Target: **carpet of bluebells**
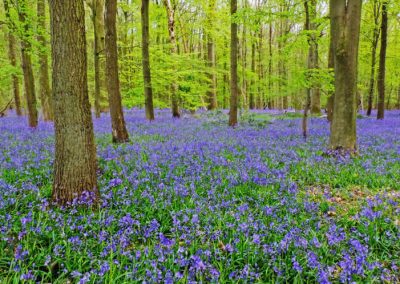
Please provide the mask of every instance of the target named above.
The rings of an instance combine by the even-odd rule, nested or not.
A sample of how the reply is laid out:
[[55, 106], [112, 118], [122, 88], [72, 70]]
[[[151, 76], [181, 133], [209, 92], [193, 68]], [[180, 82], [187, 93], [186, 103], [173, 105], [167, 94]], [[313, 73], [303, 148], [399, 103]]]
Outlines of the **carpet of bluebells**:
[[99, 163], [98, 179], [101, 196], [100, 208], [94, 209], [78, 204], [91, 201], [79, 200], [73, 208], [57, 208], [50, 203], [54, 149], [53, 125], [42, 121], [35, 131], [27, 127], [26, 119], [11, 115], [0, 119], [0, 283], [7, 283], [151, 283], [365, 283], [400, 282], [400, 112], [388, 112], [384, 121], [363, 117], [358, 118], [358, 156], [347, 157], [326, 155], [330, 127], [325, 118], [311, 118], [309, 138], [305, 142], [301, 134], [300, 119], [295, 115], [257, 112], [243, 115], [239, 126], [234, 129], [227, 127], [227, 116], [223, 113], [187, 115], [180, 119], [171, 119], [168, 111], [158, 111], [156, 122], [145, 121], [143, 110], [128, 110], [125, 117], [132, 141], [124, 145], [111, 145], [110, 120], [107, 115], [94, 121]]

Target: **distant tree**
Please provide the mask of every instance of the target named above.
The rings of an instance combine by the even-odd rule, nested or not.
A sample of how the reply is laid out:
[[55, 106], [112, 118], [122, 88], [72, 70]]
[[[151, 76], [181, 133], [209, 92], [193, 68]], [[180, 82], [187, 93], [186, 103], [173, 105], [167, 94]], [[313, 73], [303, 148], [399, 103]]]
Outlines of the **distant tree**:
[[369, 86], [368, 96], [367, 115], [368, 116], [370, 116], [372, 111], [373, 100], [375, 85], [375, 80], [376, 58], [376, 54], [380, 33], [379, 23], [380, 15], [380, 9], [381, 5], [380, 0], [373, 0], [373, 21], [374, 25], [372, 38], [371, 45], [371, 62]]
[[382, 4], [382, 8], [381, 31], [381, 39], [380, 54], [379, 61], [378, 84], [378, 106], [377, 119], [384, 119], [385, 101], [385, 77], [386, 59], [387, 41], [388, 19], [388, 15], [387, 11], [388, 1], [384, 1]]
[[230, 101], [229, 122], [229, 126], [233, 127], [237, 125], [238, 99], [238, 76], [237, 72], [238, 64], [238, 40], [237, 29], [238, 31], [237, 19], [235, 18], [237, 11], [237, 0], [231, 0], [230, 4], [231, 10], [231, 53], [230, 57], [231, 65], [230, 70], [231, 76], [230, 89], [231, 87]]
[[335, 71], [335, 93], [330, 141], [330, 148], [334, 150], [339, 150], [349, 152], [356, 151], [356, 128], [357, 106], [357, 70], [361, 12], [362, 0], [330, 0], [330, 14], [332, 43]]
[[54, 173], [52, 200], [61, 205], [65, 205], [71, 202], [76, 198], [80, 198], [84, 192], [89, 192], [96, 201], [99, 197], [99, 192], [97, 186], [96, 175], [97, 165], [92, 118], [88, 95], [85, 25], [85, 16], [83, 0], [69, 1], [50, 0], [51, 43], [52, 49], [52, 93], [54, 105], [55, 137], [55, 150]]
[[110, 110], [112, 127], [112, 141], [115, 143], [121, 143], [129, 141], [129, 136], [126, 127], [122, 106], [120, 90], [120, 86], [118, 68], [117, 34], [116, 29], [117, 0], [105, 0], [105, 17], [106, 37], [105, 42], [106, 64], [106, 70], [107, 86]]
[[37, 38], [39, 45], [40, 43], [39, 54], [39, 96], [41, 101], [43, 117], [44, 121], [48, 121], [53, 119], [53, 114], [51, 98], [49, 80], [48, 61], [47, 50], [46, 52], [47, 45], [47, 41], [45, 35], [47, 29], [46, 28], [45, 21], [46, 17], [45, 0], [37, 0], [38, 33]]
[[[175, 32], [175, 13], [176, 5], [174, 1], [175, 0], [163, 0], [164, 5], [166, 9], [168, 21], [169, 40], [171, 45], [171, 52], [172, 54], [176, 54], [178, 53], [178, 49]], [[172, 113], [173, 117], [178, 118], [180, 117], [180, 114], [178, 102], [178, 86], [176, 82], [171, 82], [171, 90]]]
[[101, 58], [102, 53], [104, 53], [105, 46], [104, 13], [104, 0], [86, 0], [86, 1], [92, 12], [91, 19], [93, 24], [94, 44], [93, 52], [94, 58], [94, 73], [95, 85], [94, 100], [95, 114], [96, 118], [99, 118], [101, 113], [101, 98], [102, 76], [102, 70], [104, 66], [102, 63]]
[[[12, 30], [13, 24], [11, 21], [9, 9], [9, 5], [8, 0], [3, 0], [5, 13], [8, 26], [9, 29], [7, 34], [8, 42], [8, 55], [10, 62], [10, 64], [14, 67], [18, 66], [17, 65], [16, 48], [16, 42], [15, 37]], [[20, 95], [19, 80], [18, 76], [14, 73], [10, 76], [12, 77], [14, 103], [17, 115], [20, 116], [22, 115]]]
[[150, 58], [149, 51], [149, 0], [142, 0], [141, 12], [142, 30], [142, 58], [143, 72], [144, 86], [145, 102], [145, 106], [146, 118], [151, 121], [154, 120], [153, 93], [151, 78]]
[[18, 16], [22, 26], [21, 43], [21, 56], [22, 66], [24, 81], [24, 87], [26, 102], [28, 113], [28, 122], [29, 126], [35, 128], [38, 124], [38, 115], [36, 98], [35, 87], [35, 83], [32, 66], [31, 53], [32, 48], [31, 39], [32, 41], [30, 30], [31, 29], [29, 20], [27, 18], [27, 5], [26, 0], [21, 0], [17, 2]]
[[213, 27], [215, 18], [216, 0], [208, 0], [208, 9], [206, 17], [207, 17], [207, 31], [208, 29], [207, 38], [207, 63], [209, 70], [208, 77], [210, 81], [209, 86], [209, 90], [207, 91], [208, 105], [208, 110], [213, 110], [217, 108], [216, 82], [215, 65], [216, 65], [215, 58], [215, 43], [214, 43], [212, 27]]

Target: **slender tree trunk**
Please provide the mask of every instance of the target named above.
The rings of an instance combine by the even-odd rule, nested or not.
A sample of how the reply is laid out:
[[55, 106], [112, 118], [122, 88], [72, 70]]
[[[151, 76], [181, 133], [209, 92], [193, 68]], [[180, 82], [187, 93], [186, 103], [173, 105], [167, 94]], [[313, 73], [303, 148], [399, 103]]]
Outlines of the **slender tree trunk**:
[[107, 86], [109, 102], [112, 127], [112, 141], [115, 143], [123, 143], [129, 141], [129, 136], [126, 127], [122, 106], [120, 88], [118, 65], [117, 37], [116, 24], [117, 0], [105, 0], [105, 24], [106, 30], [105, 43], [106, 65], [106, 70]]
[[45, 20], [46, 16], [45, 4], [45, 0], [38, 0], [37, 3], [38, 29], [38, 34], [37, 39], [40, 45], [39, 56], [39, 91], [42, 108], [43, 116], [44, 121], [49, 121], [53, 120], [53, 111], [51, 97], [51, 92], [49, 83], [48, 58], [46, 49], [47, 47], [47, 41], [45, 36], [46, 30]]
[[385, 71], [386, 59], [387, 39], [388, 17], [387, 9], [388, 3], [387, 0], [383, 2], [382, 7], [381, 33], [381, 38], [380, 57], [379, 61], [378, 84], [378, 106], [377, 119], [384, 119], [385, 101]]
[[257, 108], [259, 109], [263, 109], [264, 102], [263, 98], [264, 98], [263, 92], [263, 88], [262, 81], [263, 83], [264, 74], [263, 55], [263, 26], [264, 25], [260, 24], [260, 29], [258, 39], [258, 89]]
[[[10, 63], [13, 67], [17, 67], [16, 45], [15, 37], [14, 36], [11, 29], [11, 20], [9, 10], [8, 0], [3, 0], [5, 13], [7, 22], [9, 23], [9, 29], [7, 34], [8, 40], [8, 55], [10, 62]], [[20, 96], [19, 79], [17, 75], [15, 74], [11, 75], [13, 87], [13, 95], [14, 103], [17, 115], [20, 116], [22, 115]]]
[[[315, 23], [317, 16], [317, 4], [316, 0], [305, 0], [308, 6], [309, 14], [309, 23], [308, 30], [310, 31], [308, 40], [309, 42], [309, 69], [314, 70], [311, 72], [315, 72], [319, 69], [318, 54], [318, 42], [316, 33], [317, 31], [316, 23]], [[312, 87], [310, 91], [311, 92], [310, 103], [310, 109], [311, 113], [319, 115], [321, 113], [320, 96], [320, 89], [318, 85], [314, 82], [312, 82]]]
[[356, 130], [357, 102], [357, 76], [358, 54], [362, 0], [331, 0], [330, 5], [331, 31], [334, 61], [335, 67], [335, 96], [330, 141], [330, 148], [334, 150], [339, 150], [347, 152], [357, 151]]
[[271, 109], [273, 108], [272, 103], [273, 100], [272, 95], [272, 82], [273, 62], [273, 51], [272, 47], [273, 35], [272, 23], [270, 23], [269, 26], [269, 50], [268, 69], [268, 91], [270, 99], [269, 98], [269, 103], [268, 107]]
[[26, 14], [27, 8], [25, 0], [17, 2], [19, 3], [18, 9], [19, 19], [22, 24], [23, 28], [23, 33], [21, 41], [21, 58], [23, 73], [24, 80], [25, 96], [27, 104], [28, 116], [28, 122], [29, 126], [35, 128], [38, 124], [38, 116], [36, 99], [35, 88], [35, 84], [32, 66], [30, 53], [31, 49], [31, 45], [29, 36], [30, 30], [29, 24], [26, 18]]
[[231, 90], [230, 101], [229, 122], [229, 126], [233, 127], [237, 125], [237, 121], [238, 97], [238, 76], [237, 72], [238, 50], [238, 37], [237, 32], [238, 26], [234, 18], [236, 14], [237, 10], [237, 0], [231, 0], [230, 4], [231, 8], [231, 52], [230, 56], [231, 66], [231, 79], [230, 86]]
[[209, 90], [207, 92], [207, 96], [209, 101], [208, 104], [208, 108], [209, 110], [213, 110], [217, 108], [216, 84], [215, 63], [215, 46], [212, 40], [212, 39], [209, 38], [207, 45], [208, 55], [208, 66], [211, 70], [209, 74], [208, 74], [210, 82]]
[[142, 58], [143, 70], [144, 86], [145, 102], [145, 106], [146, 118], [151, 121], [154, 120], [153, 93], [152, 89], [151, 76], [149, 49], [149, 0], [142, 0], [141, 12], [142, 28]]
[[216, 80], [215, 67], [216, 67], [215, 52], [215, 47], [213, 35], [213, 27], [215, 19], [216, 0], [208, 0], [208, 9], [206, 17], [207, 17], [207, 28], [208, 32], [207, 37], [207, 65], [209, 70], [208, 74], [209, 82], [209, 88], [207, 92], [208, 104], [208, 110], [213, 110], [217, 108]]
[[104, 14], [104, 0], [86, 0], [86, 1], [92, 12], [91, 19], [93, 24], [94, 42], [93, 54], [94, 62], [94, 73], [95, 83], [94, 102], [95, 114], [96, 118], [99, 118], [102, 110], [101, 104], [102, 98], [101, 91], [103, 84], [103, 76], [102, 70], [106, 68], [104, 68], [104, 63], [101, 59], [101, 55], [104, 51], [105, 47]]
[[[172, 54], [176, 54], [178, 53], [178, 49], [175, 32], [175, 6], [174, 8], [170, 0], [163, 0], [165, 5], [168, 19], [168, 24], [169, 38], [171, 46], [171, 52]], [[180, 116], [178, 97], [178, 86], [176, 82], [171, 82], [171, 91], [172, 113], [173, 117], [177, 118], [181, 117]]]
[[368, 97], [367, 116], [370, 116], [372, 111], [372, 107], [374, 94], [375, 84], [375, 79], [376, 57], [376, 52], [380, 34], [379, 23], [379, 15], [380, 5], [379, 0], [374, 0], [374, 25], [373, 36], [371, 44], [371, 62], [370, 79], [369, 86]]
[[[6, 19], [8, 24], [9, 28], [7, 35], [8, 39], [8, 58], [9, 56], [10, 63], [13, 67], [17, 67], [16, 48], [16, 43], [15, 38], [11, 29], [12, 25], [12, 21], [10, 17], [8, 0], [3, 0]], [[19, 78], [16, 74], [12, 74], [11, 76], [13, 85], [13, 93], [14, 103], [17, 115], [20, 116], [22, 115], [20, 96], [19, 82]]]
[[52, 83], [53, 88], [52, 93], [54, 105], [55, 139], [54, 181], [53, 186], [52, 200], [61, 205], [67, 205], [77, 198], [91, 199], [95, 201], [99, 198], [96, 177], [97, 164], [92, 119], [88, 95], [87, 76], [87, 70], [84, 5], [82, 0], [74, 1], [66, 1], [50, 0], [51, 41], [52, 51]]
[[255, 57], [256, 51], [256, 45], [254, 41], [254, 36], [252, 36], [252, 40], [251, 57], [251, 66], [252, 76], [250, 93], [249, 98], [249, 106], [251, 110], [255, 109], [255, 95], [254, 97], [255, 91], [255, 82], [254, 78], [256, 70], [255, 71], [256, 61]]

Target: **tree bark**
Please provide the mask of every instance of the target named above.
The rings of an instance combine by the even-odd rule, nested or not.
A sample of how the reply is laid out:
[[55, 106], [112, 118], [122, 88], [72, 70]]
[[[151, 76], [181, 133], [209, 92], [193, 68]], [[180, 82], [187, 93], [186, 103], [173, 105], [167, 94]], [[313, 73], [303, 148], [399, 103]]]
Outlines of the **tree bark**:
[[25, 97], [27, 105], [28, 115], [28, 123], [31, 128], [36, 128], [38, 124], [38, 117], [36, 97], [35, 90], [35, 84], [30, 53], [31, 51], [30, 34], [29, 36], [30, 30], [29, 24], [26, 19], [27, 15], [26, 14], [27, 8], [25, 0], [23, 0], [18, 2], [18, 11], [19, 19], [22, 25], [22, 32], [23, 32], [21, 40], [21, 59], [23, 72], [25, 93]]
[[54, 181], [53, 185], [52, 200], [61, 205], [68, 205], [76, 198], [84, 198], [86, 192], [92, 200], [96, 201], [99, 197], [96, 178], [97, 164], [92, 119], [88, 95], [86, 46], [84, 5], [82, 0], [74, 1], [66, 1], [50, 0], [51, 43], [52, 49], [52, 84], [53, 88], [52, 93], [54, 105], [55, 141]]
[[[10, 62], [10, 63], [13, 67], [17, 67], [16, 46], [16, 41], [11, 29], [11, 20], [9, 11], [9, 7], [8, 0], [3, 0], [5, 13], [7, 22], [9, 23], [9, 29], [7, 34], [8, 40], [8, 55]], [[20, 95], [19, 80], [18, 76], [15, 74], [11, 75], [13, 87], [13, 93], [14, 103], [17, 115], [20, 116], [22, 115]]]
[[380, 57], [379, 61], [378, 80], [378, 104], [377, 119], [384, 119], [385, 103], [385, 71], [386, 59], [387, 39], [388, 17], [387, 9], [388, 1], [384, 1], [382, 5], [381, 33], [381, 38]]
[[[308, 23], [309, 39], [308, 37], [309, 47], [309, 64], [308, 68], [314, 73], [319, 69], [318, 57], [318, 42], [316, 33], [317, 27], [315, 22], [317, 17], [317, 4], [316, 0], [306, 0], [305, 2], [308, 7], [309, 20]], [[310, 109], [311, 113], [319, 115], [321, 113], [320, 96], [320, 89], [316, 83], [315, 84], [315, 79], [312, 79], [312, 85], [310, 89]]]
[[120, 86], [118, 64], [117, 37], [116, 24], [117, 0], [105, 0], [105, 24], [106, 30], [105, 43], [106, 65], [106, 72], [108, 96], [109, 101], [112, 129], [112, 139], [113, 143], [123, 143], [129, 141], [129, 136], [126, 127], [122, 106], [120, 90]]
[[208, 105], [208, 110], [213, 110], [217, 108], [216, 80], [215, 67], [216, 67], [215, 52], [215, 46], [213, 36], [213, 32], [212, 28], [215, 20], [215, 16], [216, 0], [208, 0], [207, 24], [208, 33], [207, 38], [207, 64], [209, 69], [208, 76], [210, 82], [209, 85], [209, 90], [207, 91]]
[[38, 34], [37, 38], [39, 45], [40, 43], [39, 56], [39, 95], [41, 102], [43, 117], [44, 121], [49, 121], [53, 120], [53, 113], [51, 97], [51, 92], [49, 82], [48, 58], [46, 48], [47, 50], [47, 41], [45, 36], [46, 30], [45, 20], [46, 18], [45, 4], [45, 0], [38, 0], [37, 3], [38, 29]]
[[231, 90], [230, 101], [229, 122], [229, 126], [233, 127], [237, 125], [238, 93], [238, 76], [237, 72], [238, 50], [238, 44], [237, 25], [235, 17], [237, 12], [237, 0], [231, 0], [230, 4], [231, 12], [231, 52], [230, 57], [231, 65], [230, 69], [231, 77], [231, 81], [230, 85]]
[[330, 0], [330, 14], [332, 43], [335, 69], [335, 94], [332, 125], [330, 139], [330, 148], [334, 150], [339, 150], [347, 152], [353, 152], [357, 150], [356, 131], [357, 101], [357, 76], [358, 54], [362, 0]]
[[142, 58], [143, 72], [144, 84], [145, 104], [145, 108], [146, 118], [150, 121], [154, 120], [153, 93], [152, 89], [151, 76], [149, 49], [149, 0], [142, 0], [141, 12], [142, 30]]
[[379, 23], [379, 15], [380, 5], [379, 0], [374, 0], [374, 25], [373, 36], [371, 44], [371, 65], [370, 78], [368, 96], [367, 116], [370, 116], [372, 111], [372, 107], [374, 94], [375, 82], [375, 76], [376, 56], [376, 52], [380, 34]]
[[104, 65], [101, 59], [101, 55], [104, 51], [105, 47], [105, 42], [104, 19], [104, 0], [87, 0], [88, 5], [92, 11], [92, 15], [91, 17], [93, 25], [94, 39], [94, 47], [93, 51], [94, 61], [95, 90], [94, 97], [95, 101], [94, 104], [95, 110], [95, 114], [96, 118], [99, 118], [101, 113], [101, 102], [102, 98], [101, 93], [103, 78], [101, 70], [103, 69]]
[[251, 67], [252, 75], [251, 86], [249, 97], [249, 107], [251, 110], [255, 109], [255, 80], [254, 78], [256, 70], [255, 68], [256, 64], [255, 53], [256, 55], [256, 45], [254, 41], [254, 36], [252, 36], [252, 40], [251, 57]]
[[[175, 7], [171, 4], [173, 3], [170, 2], [174, 0], [163, 0], [166, 9], [168, 20], [168, 25], [169, 39], [171, 46], [171, 52], [172, 54], [176, 54], [178, 53], [178, 49], [175, 32]], [[172, 82], [171, 85], [171, 93], [172, 116], [179, 119], [180, 115], [178, 97], [178, 86], [176, 82]]]

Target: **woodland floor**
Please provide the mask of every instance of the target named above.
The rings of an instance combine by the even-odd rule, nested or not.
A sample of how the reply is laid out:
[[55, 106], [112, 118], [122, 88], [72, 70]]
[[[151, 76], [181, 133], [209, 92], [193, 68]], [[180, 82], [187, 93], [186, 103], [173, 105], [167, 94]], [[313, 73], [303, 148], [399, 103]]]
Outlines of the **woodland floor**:
[[221, 112], [187, 115], [179, 120], [171, 119], [168, 110], [156, 111], [156, 122], [146, 122], [142, 110], [126, 111], [126, 119], [131, 139], [131, 143], [116, 146], [111, 144], [110, 121], [107, 115], [94, 121], [100, 167], [98, 179], [102, 197], [101, 209], [94, 211], [81, 207], [62, 209], [50, 206], [54, 136], [52, 124], [41, 122], [37, 130], [30, 130], [25, 120], [12, 115], [0, 119], [0, 283], [17, 283], [24, 280], [46, 283], [188, 283], [277, 282], [281, 283], [330, 282], [394, 283], [400, 281], [400, 112], [388, 112], [384, 121], [361, 116], [358, 120], [359, 155], [354, 157], [328, 157], [324, 155], [329, 137], [329, 125], [325, 118], [311, 118], [309, 140], [302, 140], [299, 115], [273, 112], [255, 112], [243, 115], [239, 126], [234, 129], [227, 127], [227, 115]]

